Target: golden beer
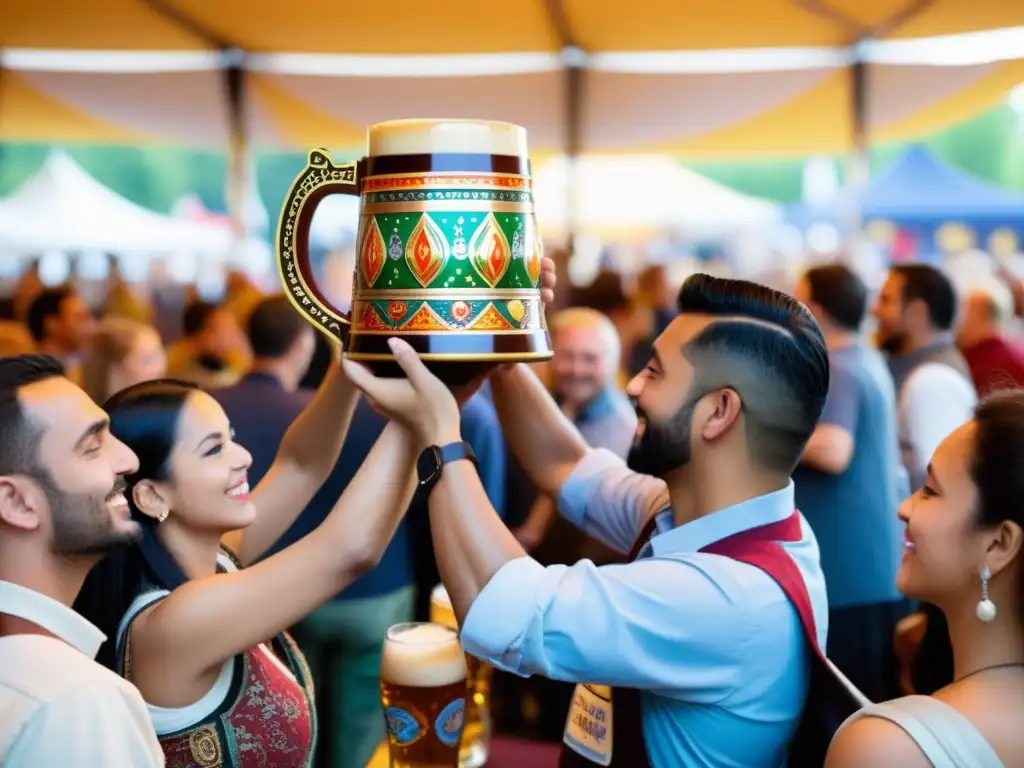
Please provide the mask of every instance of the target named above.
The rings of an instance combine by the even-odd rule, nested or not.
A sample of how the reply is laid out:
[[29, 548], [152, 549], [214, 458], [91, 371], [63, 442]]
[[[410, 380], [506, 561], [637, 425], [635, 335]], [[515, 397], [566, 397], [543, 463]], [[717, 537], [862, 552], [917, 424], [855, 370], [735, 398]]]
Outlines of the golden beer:
[[466, 688], [465, 658], [456, 632], [447, 627], [431, 623], [404, 623], [390, 627], [384, 641], [381, 669], [381, 695], [388, 736], [391, 768], [456, 768], [459, 764], [459, 749], [464, 723]]
[[[466, 654], [467, 682], [465, 722], [460, 753], [460, 768], [480, 768], [487, 763], [492, 728], [489, 704], [493, 667], [470, 654]], [[431, 621], [458, 630], [458, 626], [447, 591], [441, 583], [432, 590], [430, 615]]]

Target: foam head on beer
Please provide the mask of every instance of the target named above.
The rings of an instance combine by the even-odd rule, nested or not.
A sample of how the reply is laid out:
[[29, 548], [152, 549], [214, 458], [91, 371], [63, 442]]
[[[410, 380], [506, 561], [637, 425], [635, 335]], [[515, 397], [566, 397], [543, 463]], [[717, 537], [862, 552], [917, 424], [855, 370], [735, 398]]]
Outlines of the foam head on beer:
[[490, 155], [527, 156], [527, 133], [523, 127], [505, 122], [460, 120], [395, 120], [372, 125], [368, 130], [368, 151], [369, 156], [433, 154], [483, 154]]
[[465, 679], [467, 673], [464, 653], [455, 631], [439, 624], [422, 623], [395, 627], [389, 631], [382, 660], [381, 677], [385, 682], [410, 687], [439, 687], [449, 685]]

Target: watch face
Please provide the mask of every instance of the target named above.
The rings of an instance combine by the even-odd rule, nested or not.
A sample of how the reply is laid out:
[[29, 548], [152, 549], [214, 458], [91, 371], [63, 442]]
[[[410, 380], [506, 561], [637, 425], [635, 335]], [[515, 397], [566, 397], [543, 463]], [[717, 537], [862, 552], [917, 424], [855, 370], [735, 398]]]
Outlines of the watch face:
[[417, 475], [420, 483], [423, 484], [430, 482], [440, 472], [441, 466], [441, 460], [436, 447], [430, 446], [422, 451], [417, 461]]

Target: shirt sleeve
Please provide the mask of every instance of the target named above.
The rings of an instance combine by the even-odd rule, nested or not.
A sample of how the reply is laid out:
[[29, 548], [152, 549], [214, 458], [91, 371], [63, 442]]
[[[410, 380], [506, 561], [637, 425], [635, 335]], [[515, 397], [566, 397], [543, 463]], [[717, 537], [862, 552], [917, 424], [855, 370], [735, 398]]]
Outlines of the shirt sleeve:
[[853, 435], [855, 433], [860, 406], [860, 391], [853, 377], [848, 372], [834, 366], [831, 372], [829, 388], [819, 423], [833, 425], [841, 428]]
[[607, 449], [598, 448], [589, 450], [575, 467], [560, 490], [558, 503], [561, 514], [585, 532], [619, 552], [628, 553], [645, 522], [653, 515], [669, 506], [670, 502], [667, 486], [659, 479], [631, 471], [622, 458]]
[[60, 766], [64, 768], [95, 768], [99, 766], [130, 766], [134, 768], [155, 768], [165, 766], [164, 756], [140, 697], [137, 707], [131, 707], [119, 691], [108, 685], [90, 684], [79, 687], [39, 709], [24, 727], [14, 742], [5, 763], [13, 768], [35, 768], [39, 766]]
[[596, 566], [586, 559], [570, 567], [558, 565], [545, 568], [527, 556], [510, 562], [497, 572], [471, 606], [461, 632], [465, 650], [502, 669], [523, 676], [538, 674], [551, 679], [640, 688], [693, 702], [711, 703], [723, 700], [742, 678], [741, 660], [748, 653], [745, 645], [769, 628], [757, 626], [757, 614], [706, 573], [696, 560], [651, 558], [624, 565]]
[[908, 468], [912, 475], [923, 478], [928, 464], [938, 445], [951, 433], [971, 418], [973, 408], [977, 400], [972, 384], [957, 372], [947, 366], [939, 364], [925, 364], [914, 371], [905, 383], [901, 397], [906, 429], [906, 437], [912, 448], [914, 465]]

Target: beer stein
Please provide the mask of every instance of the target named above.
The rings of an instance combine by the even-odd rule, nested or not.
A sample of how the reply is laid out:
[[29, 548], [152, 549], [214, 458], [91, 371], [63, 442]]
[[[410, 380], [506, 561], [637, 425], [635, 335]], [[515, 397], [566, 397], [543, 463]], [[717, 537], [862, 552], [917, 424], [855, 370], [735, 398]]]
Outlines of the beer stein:
[[380, 683], [381, 695], [388, 735], [390, 768], [459, 768], [459, 743], [463, 732], [466, 689], [466, 670], [464, 654], [455, 631], [442, 625], [430, 623], [406, 623], [392, 626], [386, 633], [382, 655]]
[[[441, 380], [453, 385], [467, 382], [499, 363], [550, 360], [552, 353], [540, 293], [542, 246], [536, 226], [525, 128], [507, 123], [453, 120], [405, 120], [375, 124], [368, 129], [368, 154], [358, 162], [334, 164], [325, 149], [310, 151], [307, 166], [295, 181], [283, 205], [276, 242], [281, 280], [295, 307], [320, 331], [344, 341], [347, 356], [383, 376], [402, 376], [386, 342], [392, 335], [408, 342]], [[336, 193], [361, 196], [351, 310], [347, 315], [333, 306], [313, 280], [308, 243], [310, 225], [319, 200]]]

